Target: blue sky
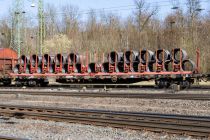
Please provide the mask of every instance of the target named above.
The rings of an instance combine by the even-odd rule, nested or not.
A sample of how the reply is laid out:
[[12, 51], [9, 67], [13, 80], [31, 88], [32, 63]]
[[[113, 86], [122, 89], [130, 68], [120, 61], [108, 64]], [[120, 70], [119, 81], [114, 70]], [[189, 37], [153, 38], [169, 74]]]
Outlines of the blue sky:
[[[108, 11], [112, 10], [112, 12], [117, 14], [123, 17], [126, 17], [134, 11], [132, 5], [134, 5], [134, 1], [132, 0], [43, 0], [45, 1], [45, 5], [48, 3], [53, 4], [57, 7], [60, 7], [67, 4], [71, 4], [77, 6], [80, 10], [81, 11], [85, 11], [91, 9], [98, 9], [114, 7], [120, 7], [122, 8], [113, 8], [105, 10]], [[171, 10], [172, 4], [172, 2], [170, 2], [174, 0], [145, 0], [147, 4], [148, 4], [152, 7], [154, 7], [157, 5], [158, 5], [160, 10], [159, 9], [158, 16], [161, 20], [162, 19], [169, 13], [173, 11]], [[8, 9], [11, 8], [12, 2], [14, 2], [14, 0], [0, 0], [0, 19], [4, 17], [8, 13]], [[25, 0], [25, 5], [27, 14], [31, 12], [32, 13], [35, 15], [36, 8], [31, 8], [30, 5], [32, 2], [33, 1], [36, 3], [39, 0], [29, 0]], [[202, 8], [205, 9], [205, 12], [210, 10], [210, 0], [200, 0], [202, 4]], [[184, 7], [185, 0], [179, 0], [180, 6]], [[122, 6], [130, 6], [128, 7], [121, 7]]]

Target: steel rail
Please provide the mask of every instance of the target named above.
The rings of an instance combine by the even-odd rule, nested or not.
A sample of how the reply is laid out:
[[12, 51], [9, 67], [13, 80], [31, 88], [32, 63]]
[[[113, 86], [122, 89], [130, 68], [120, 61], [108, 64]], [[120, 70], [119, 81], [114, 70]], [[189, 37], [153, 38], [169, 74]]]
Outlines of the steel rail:
[[[76, 89], [84, 87], [91, 89], [96, 89], [100, 88], [101, 89], [105, 88], [122, 89], [136, 89], [155, 90], [170, 90], [170, 88], [166, 89], [161, 89], [154, 85], [147, 85], [129, 84], [83, 84], [77, 83], [79, 84], [51, 84], [45, 87], [25, 87], [28, 89], [54, 89], [58, 88], [71, 89]], [[210, 89], [210, 85], [192, 85], [191, 87], [187, 89], [183, 89], [184, 91], [189, 90], [208, 90]], [[21, 89], [24, 87], [18, 87], [14, 85], [6, 86], [0, 85], [0, 90], [3, 89]]]
[[96, 91], [60, 91], [40, 90], [29, 90], [24, 89], [20, 90], [0, 90], [0, 95], [4, 94], [9, 95], [7, 94], [23, 95], [50, 96], [58, 96], [75, 97], [90, 98], [88, 97], [99, 98], [130, 98], [149, 99], [170, 99], [189, 100], [198, 100], [209, 101], [210, 99], [210, 93], [201, 93], [203, 94], [191, 93], [155, 93], [155, 91], [146, 92], [144, 91], [139, 91], [135, 93], [133, 93], [130, 91], [127, 92], [123, 91], [116, 91], [110, 92], [100, 91], [102, 92]]
[[[44, 89], [55, 88], [65, 88], [69, 89], [74, 88], [82, 87], [99, 88], [105, 88], [103, 87], [112, 88], [121, 88], [125, 89], [132, 88], [130, 89], [134, 88], [138, 88], [153, 89], [155, 88], [155, 85], [144, 85], [128, 84], [83, 84], [77, 83], [79, 84], [51, 84], [45, 87], [26, 87], [29, 88], [33, 88], [37, 89], [42, 88], [42, 89], [46, 88]], [[4, 86], [0, 86], [0, 89], [9, 88], [19, 89], [23, 87], [18, 87], [14, 85], [11, 85], [6, 87]]]
[[0, 115], [7, 115], [15, 117], [24, 118], [40, 119], [57, 121], [61, 121], [73, 123], [92, 124], [92, 125], [109, 126], [119, 128], [124, 128], [138, 130], [142, 130], [142, 129], [151, 131], [160, 132], [164, 131], [166, 132], [180, 134], [187, 134], [193, 136], [206, 137], [210, 137], [210, 117], [200, 116], [173, 115], [166, 114], [150, 113], [128, 112], [111, 111], [97, 110], [75, 109], [59, 108], [34, 107], [26, 106], [18, 106], [0, 105]]
[[0, 140], [29, 140], [27, 139], [20, 138], [12, 137], [4, 136], [0, 136]]

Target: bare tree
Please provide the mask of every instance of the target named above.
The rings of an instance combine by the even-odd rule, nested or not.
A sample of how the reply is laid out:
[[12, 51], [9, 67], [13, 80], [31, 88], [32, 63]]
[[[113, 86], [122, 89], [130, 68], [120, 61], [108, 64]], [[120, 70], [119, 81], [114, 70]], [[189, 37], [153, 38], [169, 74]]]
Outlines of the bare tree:
[[79, 10], [78, 8], [72, 5], [66, 5], [62, 7], [62, 12], [63, 18], [62, 16], [63, 20], [62, 18], [63, 25], [62, 23], [63, 28], [63, 32], [70, 38], [72, 38], [75, 32], [76, 33], [79, 29], [79, 16], [80, 18]]
[[46, 33], [46, 38], [48, 38], [52, 37], [59, 32], [59, 28], [57, 14], [57, 10], [55, 6], [51, 4], [48, 4], [45, 9], [47, 10], [45, 10], [45, 14], [46, 20], [45, 18]]
[[7, 20], [5, 19], [6, 20], [1, 20], [0, 23], [0, 46], [5, 47], [9, 47], [10, 45], [11, 33], [11, 29], [8, 24]]
[[187, 0], [187, 6], [188, 10], [187, 11], [189, 18], [189, 22], [190, 26], [193, 26], [194, 22], [199, 16], [199, 15], [201, 8], [200, 0]]
[[[145, 48], [154, 50], [157, 48], [162, 48], [169, 49], [176, 47], [180, 47], [186, 49], [190, 57], [195, 59], [195, 49], [197, 48], [201, 49], [202, 69], [205, 72], [210, 71], [210, 55], [209, 57], [210, 49], [210, 13], [208, 13], [204, 16], [201, 16], [200, 0], [187, 0], [187, 3], [183, 9], [179, 8], [174, 8], [173, 12], [167, 15], [163, 21], [156, 17], [156, 13], [158, 13], [158, 8], [153, 5], [149, 5], [146, 0], [135, 0], [136, 9], [133, 14], [129, 15], [127, 18], [123, 18], [119, 15], [115, 13], [111, 13], [103, 10], [100, 12], [90, 9], [86, 22], [81, 17], [82, 14], [77, 7], [70, 5], [66, 5], [58, 9], [53, 5], [48, 4], [45, 11], [46, 21], [46, 29], [47, 37], [44, 44], [44, 52], [64, 52], [77, 51], [83, 53], [88, 50], [93, 54], [98, 51], [102, 60], [102, 54], [114, 50], [121, 51], [127, 49], [132, 49], [139, 50]], [[27, 44], [23, 49], [33, 53], [36, 49], [38, 28], [36, 20], [31, 21], [29, 19], [25, 20], [26, 28], [25, 27]], [[9, 43], [12, 37], [11, 26], [8, 20], [0, 20], [0, 35], [1, 45], [5, 47], [9, 47]], [[172, 0], [172, 6], [176, 7], [177, 0]], [[183, 12], [186, 7], [187, 13]]]
[[156, 14], [157, 14], [158, 10], [158, 9], [157, 5], [155, 8], [151, 9], [150, 10], [150, 6], [146, 4], [145, 0], [135, 0], [135, 3], [137, 10], [135, 13], [137, 17], [137, 20], [139, 31], [143, 31], [145, 27], [149, 22], [152, 17]]

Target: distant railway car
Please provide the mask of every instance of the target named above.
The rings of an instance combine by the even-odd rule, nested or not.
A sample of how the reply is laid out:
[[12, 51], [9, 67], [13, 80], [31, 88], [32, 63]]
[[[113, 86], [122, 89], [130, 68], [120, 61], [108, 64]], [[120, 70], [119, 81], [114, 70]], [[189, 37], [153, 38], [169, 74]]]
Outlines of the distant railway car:
[[9, 48], [0, 48], [0, 82], [4, 84], [5, 85], [10, 85], [12, 80], [12, 79], [9, 74], [13, 72], [13, 68], [17, 63], [18, 59], [18, 55], [17, 52]]

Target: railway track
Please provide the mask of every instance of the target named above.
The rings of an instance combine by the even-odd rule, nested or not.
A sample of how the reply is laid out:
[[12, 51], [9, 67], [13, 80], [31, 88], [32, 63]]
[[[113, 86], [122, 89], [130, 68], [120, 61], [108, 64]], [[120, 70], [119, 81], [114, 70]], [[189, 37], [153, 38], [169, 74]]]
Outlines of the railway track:
[[122, 128], [138, 130], [145, 130], [159, 132], [165, 132], [177, 134], [185, 134], [193, 136], [204, 137], [210, 137], [210, 117], [198, 116], [173, 115], [163, 114], [146, 113], [132, 112], [123, 112], [111, 111], [97, 110], [75, 109], [53, 108], [34, 107], [24, 106], [16, 106], [0, 105], [0, 115], [4, 115], [12, 117], [24, 118], [39, 119], [57, 121], [86, 124], [92, 125], [103, 126], [109, 126], [117, 128]]
[[0, 140], [29, 140], [27, 139], [19, 138], [13, 137], [1, 136], [0, 135]]
[[189, 100], [206, 100], [206, 101], [210, 100], [210, 93], [204, 93], [200, 94], [194, 93], [169, 93], [165, 92], [155, 93], [155, 91], [151, 91], [147, 92], [143, 90], [137, 91], [133, 93], [132, 91], [107, 91], [98, 91], [89, 90], [85, 91], [71, 90], [62, 91], [54, 90], [30, 90], [26, 89], [16, 90], [10, 90], [6, 89], [4, 90], [0, 90], [0, 95], [3, 94], [7, 94], [23, 95], [50, 96], [57, 96], [76, 97], [81, 97], [86, 98], [90, 97], [97, 98], [104, 98], [108, 97], [113, 98], [129, 98], [156, 99], [170, 99]]
[[[101, 89], [106, 88], [123, 89], [138, 89], [151, 90], [153, 89], [158, 90], [162, 90], [164, 89], [160, 89], [156, 86], [152, 84], [147, 85], [129, 84], [51, 84], [46, 87], [26, 87], [29, 89], [50, 89], [48, 88], [53, 89], [59, 88], [70, 89], [76, 89], [85, 87], [89, 89]], [[193, 85], [188, 89], [183, 89], [186, 90], [208, 90], [210, 89], [210, 85]], [[0, 85], [0, 89], [20, 89], [23, 87], [18, 87], [14, 85], [13, 85], [6, 87], [2, 85]]]
[[[52, 88], [50, 89], [59, 88], [72, 89], [76, 89], [85, 87], [91, 89], [99, 89], [108, 88], [125, 89], [136, 89], [134, 88], [141, 89], [153, 89], [156, 87], [153, 85], [141, 85], [125, 84], [61, 84], [63, 85], [59, 84], [51, 84], [45, 87], [41, 87], [43, 89], [47, 89]], [[14, 85], [12, 85], [7, 87], [3, 86], [0, 86], [0, 89], [5, 89], [5, 88], [9, 89], [10, 88], [15, 89], [19, 89], [23, 87], [18, 87]], [[40, 87], [28, 87], [26, 87], [30, 89], [31, 88], [36, 89], [40, 89]]]

